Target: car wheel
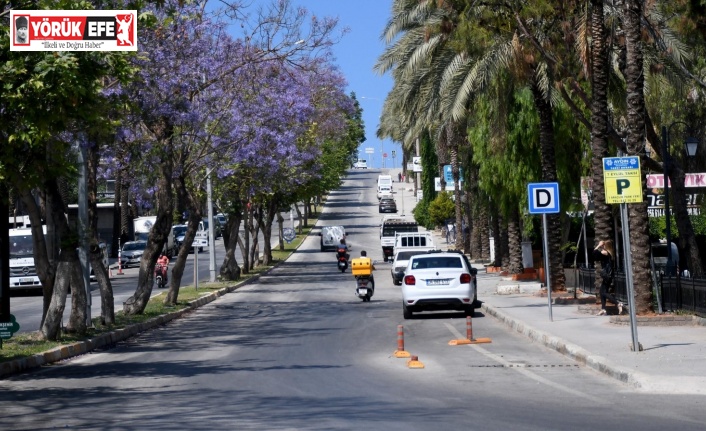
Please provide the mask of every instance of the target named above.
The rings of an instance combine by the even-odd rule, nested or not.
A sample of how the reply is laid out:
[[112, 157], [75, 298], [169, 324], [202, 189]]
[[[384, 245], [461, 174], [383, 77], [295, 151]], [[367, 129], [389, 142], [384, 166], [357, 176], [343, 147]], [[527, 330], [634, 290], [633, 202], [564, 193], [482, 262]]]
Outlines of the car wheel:
[[407, 307], [403, 302], [403, 315], [404, 319], [412, 319], [413, 317], [413, 312], [409, 309], [411, 308]]

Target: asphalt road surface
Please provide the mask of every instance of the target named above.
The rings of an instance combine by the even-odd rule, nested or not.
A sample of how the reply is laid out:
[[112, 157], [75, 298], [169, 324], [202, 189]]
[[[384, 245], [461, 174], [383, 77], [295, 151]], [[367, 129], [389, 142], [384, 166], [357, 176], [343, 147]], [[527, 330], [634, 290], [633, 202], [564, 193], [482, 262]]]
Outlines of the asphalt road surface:
[[[449, 346], [448, 341], [465, 337], [464, 313], [421, 313], [411, 320], [403, 320], [399, 287], [392, 285], [388, 264], [381, 263], [375, 181], [378, 171], [352, 171], [340, 190], [332, 194], [320, 224], [344, 224], [355, 256], [365, 247], [376, 262], [376, 292], [369, 304], [355, 297], [353, 276], [337, 271], [334, 252], [319, 253], [319, 238], [311, 235], [289, 261], [255, 283], [243, 287], [175, 321], [107, 349], [0, 381], [0, 429], [149, 430], [438, 430], [450, 429], [517, 430], [592, 430], [605, 428], [702, 430], [706, 416], [703, 397], [638, 394], [627, 387], [509, 331], [497, 321], [477, 311], [473, 319], [474, 337], [491, 338], [492, 344]], [[408, 368], [406, 359], [396, 358], [397, 325], [404, 325], [405, 350], [418, 357], [424, 368]], [[479, 292], [489, 292], [497, 280], [483, 273], [479, 278]]]

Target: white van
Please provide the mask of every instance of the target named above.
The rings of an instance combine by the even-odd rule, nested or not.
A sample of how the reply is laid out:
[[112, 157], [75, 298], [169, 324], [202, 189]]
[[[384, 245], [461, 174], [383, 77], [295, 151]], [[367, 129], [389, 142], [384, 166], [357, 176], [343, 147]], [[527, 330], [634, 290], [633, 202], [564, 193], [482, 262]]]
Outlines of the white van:
[[358, 159], [357, 162], [354, 163], [353, 168], [356, 169], [367, 169], [367, 161], [364, 159]]
[[379, 200], [385, 195], [392, 194], [392, 175], [379, 175], [377, 183], [377, 196]]

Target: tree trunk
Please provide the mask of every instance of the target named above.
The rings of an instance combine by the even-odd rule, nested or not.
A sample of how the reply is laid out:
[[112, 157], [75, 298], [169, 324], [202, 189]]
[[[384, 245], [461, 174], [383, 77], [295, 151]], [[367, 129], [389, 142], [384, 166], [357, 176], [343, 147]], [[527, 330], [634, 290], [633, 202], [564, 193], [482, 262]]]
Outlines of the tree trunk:
[[[628, 153], [639, 156], [644, 159], [645, 129], [644, 72], [642, 45], [642, 28], [643, 4], [642, 0], [626, 0], [624, 4], [623, 18], [627, 56], [626, 80], [627, 94], [627, 120], [628, 130], [627, 145]], [[650, 249], [649, 234], [649, 226], [647, 214], [647, 203], [643, 200], [642, 204], [629, 204], [630, 239], [631, 243], [628, 257], [632, 256], [633, 278], [635, 293], [635, 310], [639, 315], [651, 311], [651, 285], [649, 254]], [[643, 175], [642, 184], [643, 194], [646, 195], [646, 181]]]
[[[536, 70], [532, 83], [532, 90], [534, 102], [538, 112], [540, 121], [540, 141], [542, 168], [542, 180], [548, 182], [556, 182], [557, 180], [552, 110], [551, 106], [539, 86]], [[554, 233], [547, 238], [549, 253], [549, 263], [551, 271], [551, 284], [552, 290], [565, 290], [565, 275], [563, 269], [563, 263], [561, 257], [561, 236], [555, 234], [561, 232], [561, 224], [559, 214], [550, 214], [546, 216], [547, 218], [547, 227], [548, 231]]]
[[679, 270], [688, 269], [692, 276], [702, 276], [704, 272], [699, 250], [691, 220], [688, 214], [686, 204], [687, 198], [684, 186], [686, 172], [673, 163], [668, 163], [672, 196], [674, 204], [674, 216], [679, 232], [679, 248], [685, 255], [681, 261], [686, 263], [687, 267]]
[[156, 220], [149, 234], [146, 247], [141, 260], [136, 291], [125, 303], [123, 310], [126, 315], [134, 315], [143, 313], [151, 295], [153, 286], [155, 264], [168, 238], [172, 225], [172, 216], [174, 208], [174, 200], [172, 191], [173, 157], [172, 158], [173, 148], [171, 128], [167, 127], [166, 138], [159, 143], [162, 159], [158, 165], [159, 177], [155, 194], [157, 205], [157, 211]]
[[517, 274], [522, 273], [522, 252], [521, 245], [522, 237], [519, 216], [519, 209], [514, 208], [510, 217], [508, 220], [507, 230], [508, 238], [508, 246], [509, 258], [507, 267], [502, 268], [511, 274]]
[[[591, 0], [591, 61], [590, 65], [592, 96], [590, 107], [591, 111], [592, 182], [592, 188], [594, 208], [594, 219], [595, 237], [597, 241], [613, 238], [614, 233], [612, 219], [612, 211], [610, 206], [606, 204], [603, 170], [603, 158], [608, 156], [608, 107], [607, 100], [608, 78], [608, 55], [604, 22], [604, 0]], [[597, 292], [602, 282], [598, 268], [596, 268], [595, 287]]]
[[480, 206], [480, 211], [478, 219], [475, 223], [479, 225], [481, 245], [481, 259], [486, 262], [490, 261], [490, 254], [489, 227], [489, 218], [487, 205], [483, 201]]
[[226, 255], [220, 269], [220, 275], [222, 279], [227, 280], [236, 281], [240, 279], [241, 269], [238, 264], [235, 252], [240, 239], [239, 234], [239, 230], [242, 218], [241, 214], [238, 210], [237, 214], [231, 214], [226, 225], [226, 230], [228, 233], [226, 241], [226, 235], [224, 235], [224, 239], [226, 246]]
[[283, 228], [284, 218], [280, 212], [276, 212], [276, 216], [278, 224], [278, 250], [283, 251], [285, 246], [284, 243], [283, 232], [284, 226]]
[[88, 206], [90, 241], [90, 246], [88, 252], [88, 256], [100, 290], [101, 298], [101, 322], [105, 325], [109, 325], [115, 322], [113, 289], [108, 274], [108, 269], [104, 266], [98, 233], [97, 224], [97, 170], [99, 162], [98, 146], [94, 145], [87, 149], [87, 178]]
[[75, 250], [64, 250], [60, 253], [57, 265], [57, 276], [52, 294], [48, 311], [41, 326], [41, 332], [45, 339], [53, 341], [59, 341], [61, 333], [61, 325], [65, 308], [66, 300], [71, 282], [71, 265], [66, 255], [71, 252], [75, 253]]

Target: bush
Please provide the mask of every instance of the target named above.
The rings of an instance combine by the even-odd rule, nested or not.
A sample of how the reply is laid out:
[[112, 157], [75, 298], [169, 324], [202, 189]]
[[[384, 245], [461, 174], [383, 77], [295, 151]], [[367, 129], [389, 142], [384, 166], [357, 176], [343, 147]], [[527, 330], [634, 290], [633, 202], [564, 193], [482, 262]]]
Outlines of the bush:
[[450, 192], [444, 192], [438, 194], [436, 198], [430, 203], [428, 211], [429, 213], [429, 222], [434, 226], [444, 225], [446, 220], [451, 218], [455, 218], [455, 206], [451, 196], [452, 196]]

